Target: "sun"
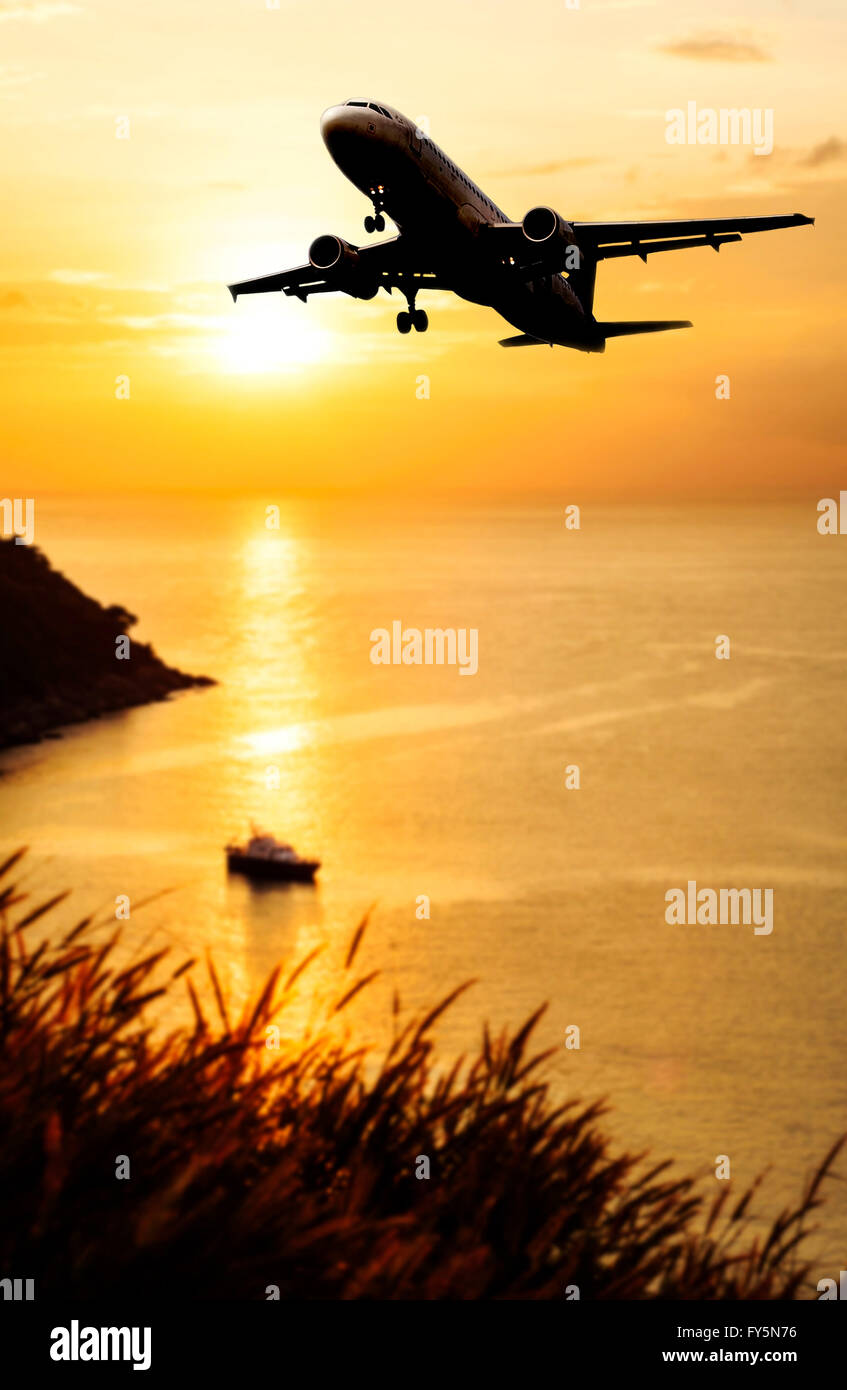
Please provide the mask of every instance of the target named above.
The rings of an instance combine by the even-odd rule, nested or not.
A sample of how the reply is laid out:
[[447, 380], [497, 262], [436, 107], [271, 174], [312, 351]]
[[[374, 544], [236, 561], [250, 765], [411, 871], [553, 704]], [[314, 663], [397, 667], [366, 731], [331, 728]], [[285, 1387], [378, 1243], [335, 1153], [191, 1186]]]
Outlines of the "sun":
[[227, 374], [247, 374], [254, 375], [296, 371], [325, 358], [330, 336], [318, 323], [306, 321], [282, 296], [268, 297], [242, 297], [233, 308], [233, 313], [215, 347], [216, 357]]

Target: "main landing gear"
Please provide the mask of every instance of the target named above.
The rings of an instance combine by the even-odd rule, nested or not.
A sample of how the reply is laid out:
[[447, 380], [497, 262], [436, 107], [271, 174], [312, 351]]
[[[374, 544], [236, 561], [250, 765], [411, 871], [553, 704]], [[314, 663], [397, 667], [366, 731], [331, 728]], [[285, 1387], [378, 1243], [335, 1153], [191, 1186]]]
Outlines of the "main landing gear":
[[419, 333], [425, 333], [429, 327], [428, 316], [425, 311], [416, 309], [415, 302], [419, 286], [412, 281], [405, 285], [401, 277], [399, 286], [407, 301], [407, 310], [398, 312], [396, 320], [397, 328], [401, 334], [408, 334], [413, 327]]
[[418, 332], [424, 333], [428, 327], [428, 317], [425, 311], [417, 310], [410, 305], [409, 311], [400, 311], [397, 316], [397, 327], [401, 334], [408, 334], [413, 327]]

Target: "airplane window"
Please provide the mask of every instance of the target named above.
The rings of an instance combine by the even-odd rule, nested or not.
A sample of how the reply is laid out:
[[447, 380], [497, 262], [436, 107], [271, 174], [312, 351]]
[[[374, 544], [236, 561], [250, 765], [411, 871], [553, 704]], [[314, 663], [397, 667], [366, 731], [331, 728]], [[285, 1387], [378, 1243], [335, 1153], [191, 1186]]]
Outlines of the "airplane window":
[[358, 101], [352, 100], [347, 102], [347, 106], [352, 106], [366, 108], [368, 107], [368, 103], [363, 101]]

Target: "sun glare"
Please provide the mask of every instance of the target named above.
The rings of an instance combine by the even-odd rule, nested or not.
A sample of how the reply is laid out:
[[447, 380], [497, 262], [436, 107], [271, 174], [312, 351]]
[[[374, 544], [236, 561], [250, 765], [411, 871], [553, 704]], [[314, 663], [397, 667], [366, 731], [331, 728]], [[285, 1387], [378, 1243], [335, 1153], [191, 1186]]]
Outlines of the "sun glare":
[[260, 301], [246, 297], [233, 306], [232, 319], [216, 346], [216, 353], [222, 367], [227, 373], [252, 374], [291, 372], [325, 357], [329, 336], [316, 322], [306, 322], [296, 311], [288, 312], [290, 305], [277, 295]]
[[240, 743], [248, 745], [253, 755], [264, 756], [297, 751], [307, 745], [313, 738], [308, 724], [293, 724], [291, 725], [253, 733], [241, 736]]

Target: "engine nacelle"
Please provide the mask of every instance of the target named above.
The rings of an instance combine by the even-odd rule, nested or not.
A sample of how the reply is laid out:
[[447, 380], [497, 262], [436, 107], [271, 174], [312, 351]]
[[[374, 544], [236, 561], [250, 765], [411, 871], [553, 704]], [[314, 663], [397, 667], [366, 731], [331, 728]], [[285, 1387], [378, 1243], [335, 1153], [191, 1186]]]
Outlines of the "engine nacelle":
[[309, 249], [309, 261], [313, 268], [325, 274], [327, 279], [337, 284], [338, 288], [356, 298], [369, 299], [376, 295], [378, 288], [377, 278], [364, 264], [358, 250], [343, 239], [333, 234], [326, 234], [315, 239]]
[[527, 212], [522, 222], [523, 235], [533, 248], [538, 250], [540, 258], [552, 269], [559, 270], [566, 266], [568, 247], [576, 245], [573, 229], [552, 207], [538, 206]]

